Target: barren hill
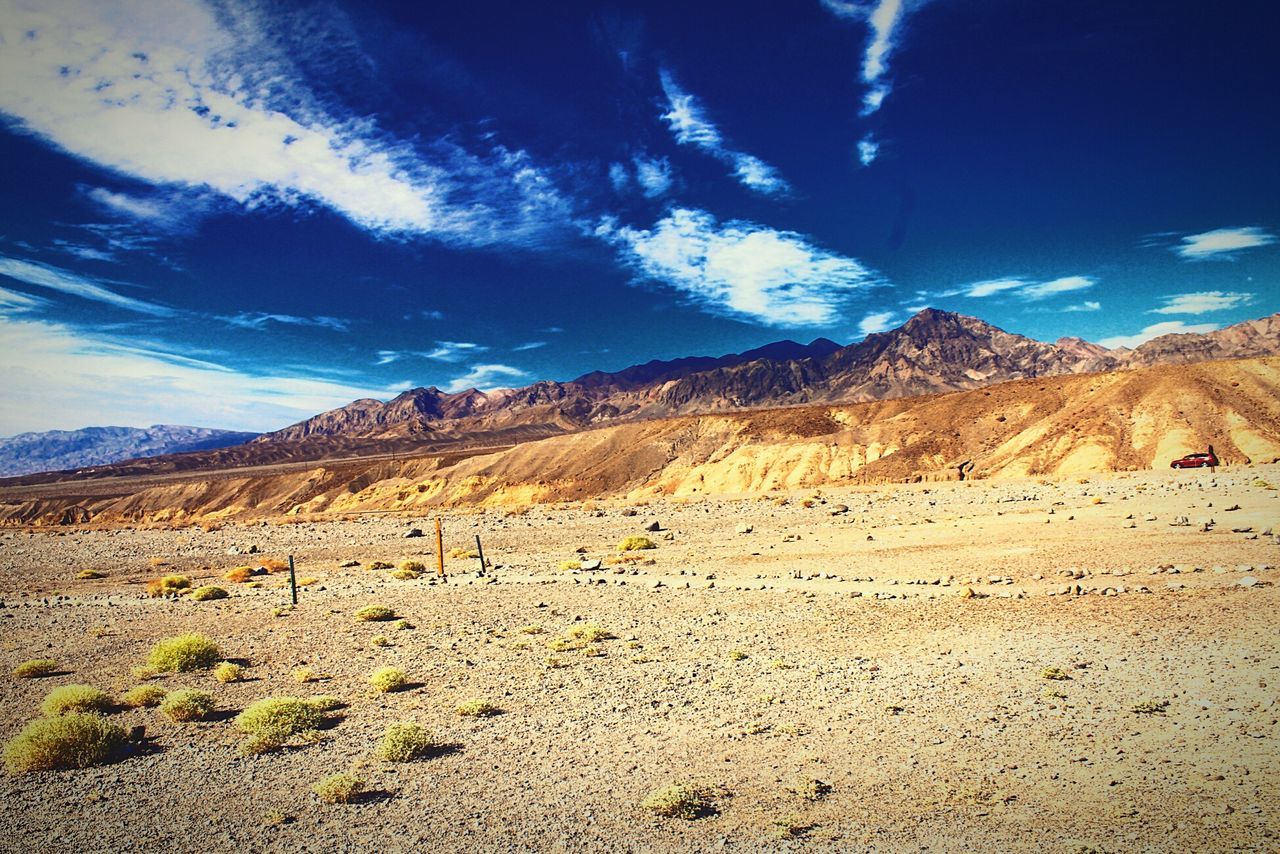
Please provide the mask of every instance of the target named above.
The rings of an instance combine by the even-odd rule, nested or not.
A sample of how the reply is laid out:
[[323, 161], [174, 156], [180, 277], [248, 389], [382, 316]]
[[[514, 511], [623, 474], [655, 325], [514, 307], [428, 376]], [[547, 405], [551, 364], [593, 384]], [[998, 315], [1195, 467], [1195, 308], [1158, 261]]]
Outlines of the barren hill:
[[1280, 459], [1280, 356], [1110, 373], [1026, 379], [970, 391], [851, 404], [820, 405], [631, 422], [523, 443], [497, 453], [364, 461], [141, 478], [118, 478], [8, 487], [0, 491], [0, 520], [9, 524], [87, 520], [115, 521], [186, 520], [227, 516], [413, 510], [439, 505], [476, 504], [502, 506], [604, 497], [735, 495], [845, 483], [1042, 476], [1167, 466], [1169, 460], [1212, 443], [1226, 466]]

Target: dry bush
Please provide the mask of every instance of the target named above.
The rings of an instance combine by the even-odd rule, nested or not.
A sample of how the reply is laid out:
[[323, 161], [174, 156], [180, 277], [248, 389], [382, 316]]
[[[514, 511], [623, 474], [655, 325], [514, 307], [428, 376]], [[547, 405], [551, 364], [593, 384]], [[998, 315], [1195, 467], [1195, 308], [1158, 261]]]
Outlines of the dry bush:
[[106, 574], [97, 570], [87, 569], [77, 573], [76, 578], [83, 580], [89, 580], [105, 578]]
[[457, 714], [464, 717], [486, 717], [500, 714], [501, 710], [495, 705], [483, 699], [472, 699], [459, 704], [456, 708]]
[[15, 678], [27, 679], [43, 677], [59, 672], [59, 667], [57, 662], [51, 659], [36, 659], [23, 662], [13, 669], [12, 674]]
[[238, 583], [243, 583], [249, 581], [253, 576], [252, 568], [248, 566], [237, 566], [226, 573], [223, 577], [227, 581]]
[[158, 706], [167, 696], [167, 691], [157, 685], [149, 684], [143, 684], [126, 691], [120, 698], [122, 704], [130, 708], [141, 708]]
[[408, 682], [406, 674], [399, 668], [388, 666], [383, 666], [374, 670], [370, 677], [370, 683], [376, 691], [383, 693], [393, 692], [404, 687]]
[[425, 728], [415, 723], [402, 722], [391, 724], [387, 729], [376, 751], [380, 759], [392, 762], [406, 762], [421, 758], [440, 748], [441, 744], [434, 734]]
[[624, 552], [628, 551], [647, 550], [657, 548], [656, 544], [648, 537], [640, 536], [629, 536], [620, 542], [617, 549]]
[[259, 564], [266, 569], [268, 573], [275, 573], [289, 570], [289, 564], [287, 560], [272, 558], [264, 558]]
[[242, 747], [242, 751], [251, 754], [277, 749], [294, 737], [317, 730], [326, 720], [324, 712], [314, 702], [291, 697], [275, 697], [256, 701], [242, 711], [235, 719], [234, 724], [237, 730], [249, 737]]
[[210, 693], [194, 689], [179, 689], [168, 694], [158, 707], [160, 712], [176, 722], [187, 722], [201, 720], [214, 711], [216, 705], [213, 697]]
[[692, 820], [710, 811], [712, 806], [710, 798], [704, 790], [691, 783], [679, 782], [660, 787], [650, 792], [641, 803], [640, 807], [660, 816]]
[[204, 585], [194, 590], [191, 595], [192, 600], [201, 602], [210, 601], [228, 598], [229, 594], [225, 589], [214, 585]]
[[364, 789], [364, 781], [350, 773], [339, 773], [330, 776], [312, 785], [313, 792], [326, 804], [345, 804], [354, 801]]
[[155, 672], [185, 672], [194, 670], [211, 668], [223, 657], [216, 643], [207, 637], [196, 632], [159, 640], [151, 649], [148, 660], [148, 667]]
[[106, 762], [125, 741], [125, 732], [123, 728], [95, 714], [75, 712], [68, 714], [34, 720], [4, 746], [4, 763], [10, 772], [16, 774], [39, 770], [78, 769]]
[[146, 586], [146, 593], [153, 598], [157, 598], [180, 595], [190, 589], [191, 581], [188, 577], [183, 575], [171, 574], [149, 581]]
[[98, 688], [86, 685], [68, 685], [56, 688], [48, 693], [41, 704], [41, 711], [47, 716], [57, 716], [72, 712], [106, 712], [112, 708], [113, 702], [110, 695]]
[[224, 661], [217, 664], [213, 670], [213, 676], [218, 681], [225, 684], [240, 681], [243, 677], [243, 668], [239, 665], [228, 661]]
[[381, 605], [374, 604], [365, 606], [357, 610], [354, 615], [356, 620], [363, 622], [378, 621], [386, 621], [394, 619], [396, 615], [393, 609], [389, 607]]

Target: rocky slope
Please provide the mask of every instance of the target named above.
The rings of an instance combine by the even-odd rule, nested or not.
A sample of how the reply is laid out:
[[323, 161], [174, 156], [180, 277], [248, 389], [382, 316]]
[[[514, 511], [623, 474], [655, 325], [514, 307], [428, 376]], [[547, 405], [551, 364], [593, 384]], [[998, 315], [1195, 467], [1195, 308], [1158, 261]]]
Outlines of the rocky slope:
[[524, 506], [535, 503], [612, 497], [744, 495], [836, 484], [1059, 476], [1168, 466], [1169, 460], [1212, 444], [1226, 466], [1280, 459], [1280, 356], [1108, 373], [1026, 379], [963, 392], [847, 404], [829, 404], [629, 422], [523, 443], [499, 452], [298, 465], [282, 470], [237, 470], [146, 478], [83, 480], [0, 488], [0, 524], [82, 521], [192, 521], [216, 517], [421, 510], [440, 505]]
[[608, 423], [804, 403], [872, 401], [975, 388], [1016, 379], [1280, 354], [1280, 314], [1206, 334], [1173, 334], [1152, 340], [1135, 349], [1110, 349], [1069, 337], [1050, 344], [1006, 332], [975, 318], [927, 308], [898, 328], [843, 347], [823, 338], [804, 346], [788, 340], [744, 353], [714, 358], [694, 357], [631, 367], [616, 373], [593, 372], [566, 383], [544, 381], [522, 388], [482, 392], [474, 389], [452, 394], [433, 388], [410, 389], [389, 402], [363, 399], [260, 438], [263, 443], [327, 436], [391, 439], [426, 435], [443, 430], [474, 434], [536, 424], [545, 431], [572, 431]]
[[108, 464], [130, 459], [219, 448], [242, 444], [255, 438], [259, 434], [197, 427], [169, 425], [155, 425], [148, 428], [112, 427], [90, 427], [72, 431], [31, 432], [0, 439], [0, 477]]

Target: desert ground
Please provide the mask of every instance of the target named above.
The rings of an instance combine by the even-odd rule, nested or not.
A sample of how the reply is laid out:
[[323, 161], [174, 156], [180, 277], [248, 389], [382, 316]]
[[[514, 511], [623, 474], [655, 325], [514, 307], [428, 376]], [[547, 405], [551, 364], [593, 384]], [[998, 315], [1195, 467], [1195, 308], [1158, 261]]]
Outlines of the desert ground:
[[[1280, 465], [1236, 465], [1215, 470], [1126, 472], [1061, 478], [778, 490], [761, 497], [597, 501], [442, 513], [445, 550], [473, 550], [478, 534], [491, 567], [470, 556], [447, 559], [447, 582], [435, 580], [434, 516], [371, 513], [319, 521], [289, 519], [181, 527], [50, 527], [0, 531], [0, 738], [13, 738], [57, 685], [91, 684], [117, 695], [139, 683], [133, 671], [157, 639], [195, 630], [244, 665], [244, 680], [221, 685], [205, 670], [151, 679], [165, 689], [192, 687], [213, 692], [219, 709], [208, 720], [176, 724], [151, 709], [117, 709], [109, 717], [146, 737], [107, 766], [0, 776], [0, 848], [7, 850], [460, 850], [1273, 851], [1280, 847], [1280, 536]], [[262, 697], [324, 695], [345, 703], [318, 741], [243, 756], [233, 715]], [[373, 752], [388, 723], [413, 720], [432, 729], [448, 748], [411, 763], [386, 763]], [[686, 780], [708, 795], [711, 808], [693, 820], [655, 816], [639, 806], [652, 789]], [[144, 583], [166, 573], [228, 589], [218, 601], [146, 597]], [[351, 804], [322, 804], [310, 785], [344, 770], [363, 778], [369, 791]], [[236, 583], [221, 579], [229, 569], [294, 556], [302, 586], [291, 609], [287, 570]], [[367, 677], [380, 664], [403, 668], [410, 685], [392, 693], [372, 693]], [[355, 621], [352, 613], [369, 603], [389, 606], [413, 628]], [[36, 680], [8, 676], [21, 661], [54, 658], [59, 672]], [[396, 579], [371, 562], [422, 561], [432, 570], [417, 579]], [[610, 637], [577, 648], [561, 639], [581, 625], [603, 626]], [[501, 710], [490, 717], [461, 717], [456, 707], [479, 697]], [[619, 552], [627, 536], [648, 536], [656, 548]]]

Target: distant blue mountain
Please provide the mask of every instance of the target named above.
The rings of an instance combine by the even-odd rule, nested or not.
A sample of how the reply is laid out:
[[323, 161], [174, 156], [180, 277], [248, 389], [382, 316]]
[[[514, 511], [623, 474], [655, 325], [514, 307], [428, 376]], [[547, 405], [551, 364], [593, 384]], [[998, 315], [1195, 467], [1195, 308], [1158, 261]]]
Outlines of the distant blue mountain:
[[254, 438], [259, 434], [197, 427], [169, 425], [155, 425], [147, 428], [113, 427], [89, 427], [72, 431], [31, 432], [0, 439], [0, 476], [14, 476], [40, 472], [73, 469], [106, 464], [131, 459], [192, 451], [207, 450], [242, 444]]

